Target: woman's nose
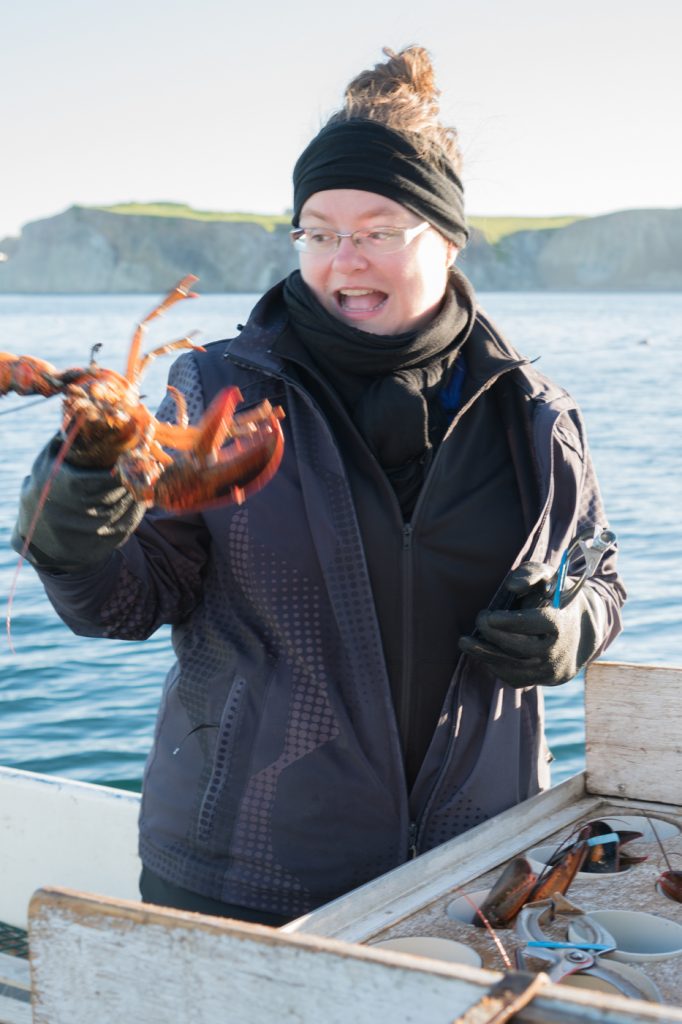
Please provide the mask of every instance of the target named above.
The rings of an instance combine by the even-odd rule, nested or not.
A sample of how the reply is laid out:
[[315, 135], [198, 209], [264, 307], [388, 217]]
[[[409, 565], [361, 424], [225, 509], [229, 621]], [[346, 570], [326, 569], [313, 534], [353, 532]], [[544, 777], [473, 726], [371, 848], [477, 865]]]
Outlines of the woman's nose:
[[335, 268], [342, 272], [347, 272], [354, 269], [366, 267], [368, 263], [366, 256], [361, 247], [356, 245], [351, 237], [342, 237], [339, 241], [339, 245], [334, 255], [333, 260]]

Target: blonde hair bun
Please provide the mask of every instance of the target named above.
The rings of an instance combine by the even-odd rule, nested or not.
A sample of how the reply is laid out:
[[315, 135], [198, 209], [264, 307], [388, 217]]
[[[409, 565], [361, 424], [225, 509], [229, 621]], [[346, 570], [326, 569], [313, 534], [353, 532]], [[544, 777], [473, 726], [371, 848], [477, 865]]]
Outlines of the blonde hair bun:
[[458, 175], [461, 170], [461, 157], [456, 129], [441, 124], [439, 101], [440, 91], [436, 86], [434, 69], [431, 57], [426, 49], [417, 45], [411, 45], [397, 52], [388, 47], [382, 49], [387, 59], [361, 72], [346, 87], [343, 107], [329, 119], [328, 125], [358, 118], [378, 121], [395, 130], [409, 135], [413, 146], [424, 157], [436, 147], [444, 151]]

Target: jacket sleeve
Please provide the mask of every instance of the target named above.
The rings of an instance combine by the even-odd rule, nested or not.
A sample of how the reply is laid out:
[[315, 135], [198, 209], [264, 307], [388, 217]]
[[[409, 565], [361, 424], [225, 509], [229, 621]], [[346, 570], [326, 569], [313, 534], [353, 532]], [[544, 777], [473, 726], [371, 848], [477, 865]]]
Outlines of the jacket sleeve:
[[[622, 628], [621, 610], [626, 598], [626, 591], [617, 569], [617, 546], [606, 553], [593, 577], [585, 584], [600, 600], [604, 613], [600, 616], [602, 637], [591, 659], [599, 657], [620, 633]], [[584, 471], [581, 488], [577, 527], [577, 532], [597, 527], [608, 528], [609, 524], [603, 504], [599, 486], [589, 449], [583, 433], [584, 445]]]
[[209, 538], [201, 516], [179, 518], [148, 513], [134, 535], [106, 561], [89, 570], [65, 573], [37, 568], [49, 600], [63, 621], [78, 635], [135, 640], [147, 639], [163, 624], [178, 624], [188, 617], [201, 599], [204, 567], [208, 556]]
[[[114, 550], [105, 547], [100, 558], [95, 544], [86, 565], [51, 559], [49, 564], [31, 556], [50, 601], [64, 622], [77, 634], [133, 640], [146, 639], [162, 624], [176, 624], [188, 617], [201, 598], [204, 570], [210, 545], [209, 534], [202, 515], [173, 516], [153, 510], [146, 514], [133, 534]], [[178, 359], [171, 369], [168, 381], [185, 394], [190, 416], [195, 421], [203, 412], [203, 399], [198, 370], [191, 354]], [[175, 406], [172, 400], [166, 399], [157, 413], [159, 419], [172, 420]], [[50, 517], [49, 501], [41, 514]], [[85, 501], [76, 515], [86, 513]], [[88, 480], [88, 473], [83, 471], [83, 479]], [[57, 532], [63, 537], [64, 531], [60, 528]]]

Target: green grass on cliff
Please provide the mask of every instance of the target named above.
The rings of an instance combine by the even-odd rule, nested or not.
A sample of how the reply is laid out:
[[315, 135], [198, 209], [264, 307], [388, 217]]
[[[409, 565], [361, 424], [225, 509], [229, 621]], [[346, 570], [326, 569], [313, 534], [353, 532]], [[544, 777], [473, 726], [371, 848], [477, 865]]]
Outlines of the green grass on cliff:
[[107, 212], [126, 215], [172, 217], [206, 221], [223, 221], [256, 223], [269, 231], [273, 231], [277, 225], [290, 224], [290, 217], [286, 215], [266, 214], [196, 210], [184, 204], [167, 202], [142, 203], [130, 202], [94, 208]]
[[490, 244], [494, 245], [506, 236], [522, 231], [554, 229], [564, 227], [579, 220], [584, 219], [578, 215], [565, 215], [550, 217], [490, 216], [470, 216], [468, 219], [471, 226], [479, 230]]
[[[207, 221], [223, 221], [256, 223], [269, 231], [273, 231], [276, 226], [290, 224], [290, 217], [286, 214], [261, 214], [251, 213], [196, 210], [182, 203], [165, 202], [143, 203], [130, 202], [95, 208], [105, 211], [125, 215], [173, 217]], [[473, 216], [469, 218], [470, 225], [481, 231], [490, 244], [495, 244], [506, 236], [519, 231], [540, 230], [563, 227], [580, 219], [579, 216], [566, 215], [553, 217]]]

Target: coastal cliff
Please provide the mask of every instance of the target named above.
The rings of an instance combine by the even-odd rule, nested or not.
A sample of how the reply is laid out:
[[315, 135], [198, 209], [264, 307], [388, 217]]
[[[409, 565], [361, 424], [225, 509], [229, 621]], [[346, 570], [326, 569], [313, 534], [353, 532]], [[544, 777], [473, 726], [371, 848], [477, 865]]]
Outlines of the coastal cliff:
[[[265, 226], [253, 220], [200, 219], [189, 216], [151, 216], [75, 206], [58, 215], [26, 224], [18, 238], [0, 240], [0, 293], [69, 293], [160, 292], [188, 272], [198, 275], [202, 292], [262, 292], [298, 265], [285, 222]], [[581, 219], [560, 227], [510, 231], [493, 243], [478, 227], [457, 262], [478, 290], [569, 291], [682, 291], [682, 209], [669, 210], [635, 210]]]
[[682, 209], [667, 210], [634, 210], [578, 220], [559, 228], [513, 232], [492, 246], [476, 231], [458, 263], [479, 290], [584, 291], [682, 291]]
[[146, 293], [164, 291], [177, 279], [189, 273], [199, 276], [202, 292], [261, 292], [286, 275], [297, 263], [285, 225], [277, 225], [271, 232], [257, 223], [194, 219], [187, 217], [126, 215], [96, 209], [74, 206], [60, 215], [26, 224], [18, 240], [0, 242], [0, 249], [8, 256], [0, 265], [0, 293], [93, 293], [132, 292]]

